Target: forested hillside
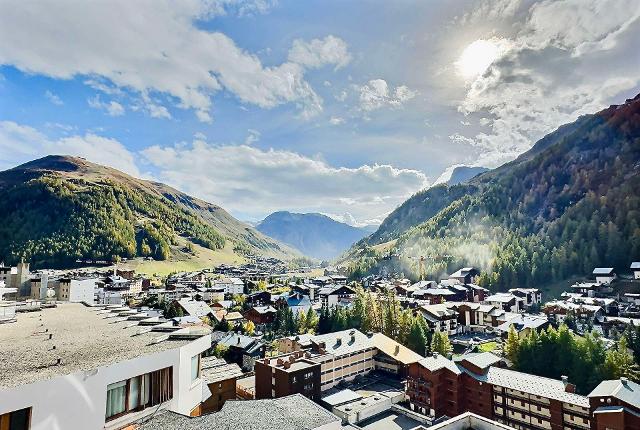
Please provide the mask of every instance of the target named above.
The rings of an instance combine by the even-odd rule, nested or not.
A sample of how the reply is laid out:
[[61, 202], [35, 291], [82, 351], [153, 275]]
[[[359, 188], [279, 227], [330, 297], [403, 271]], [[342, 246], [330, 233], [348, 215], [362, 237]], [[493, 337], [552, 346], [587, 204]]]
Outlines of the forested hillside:
[[162, 260], [167, 259], [178, 237], [212, 250], [221, 249], [229, 240], [237, 253], [251, 252], [286, 257], [294, 254], [291, 250], [234, 219], [220, 207], [200, 201], [161, 184], [139, 180], [115, 170], [72, 157], [49, 156], [0, 173], [0, 258], [10, 265], [23, 258], [36, 267], [69, 267], [78, 259], [107, 260], [139, 256]]
[[[627, 270], [629, 262], [640, 257], [640, 96], [621, 105], [614, 106], [565, 126], [541, 140], [531, 150], [512, 162], [474, 178], [467, 185], [449, 187], [445, 185], [427, 190], [414, 196], [390, 215], [375, 234], [361, 242], [351, 250], [348, 260], [353, 275], [375, 272], [382, 268], [417, 276], [416, 260], [409, 257], [426, 256], [428, 276], [438, 277], [462, 266], [475, 265], [483, 269], [482, 284], [499, 290], [517, 286], [531, 286], [543, 284], [590, 272], [594, 266], [603, 265]], [[390, 253], [379, 253], [369, 245], [398, 238]]]

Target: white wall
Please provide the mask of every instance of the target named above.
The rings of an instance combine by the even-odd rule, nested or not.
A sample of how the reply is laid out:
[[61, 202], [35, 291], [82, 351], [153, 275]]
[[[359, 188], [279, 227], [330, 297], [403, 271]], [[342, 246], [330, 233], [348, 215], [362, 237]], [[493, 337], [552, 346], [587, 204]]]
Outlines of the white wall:
[[69, 302], [80, 303], [80, 302], [93, 303], [94, 301], [94, 297], [98, 279], [85, 279], [83, 280], [71, 280], [70, 286], [69, 297]]
[[[109, 384], [167, 367], [173, 366], [173, 399], [167, 403], [166, 408], [179, 413], [187, 414], [199, 403], [201, 394], [201, 380], [191, 385], [190, 378], [190, 360], [192, 356], [205, 350], [210, 347], [210, 337], [204, 336], [182, 347], [143, 356], [90, 371], [83, 371], [0, 391], [0, 414], [29, 407], [32, 407], [31, 430], [88, 430], [105, 428], [106, 398], [107, 388]], [[141, 414], [133, 413], [109, 422], [108, 428], [117, 428], [130, 422]], [[156, 409], [148, 407], [147, 411]]]

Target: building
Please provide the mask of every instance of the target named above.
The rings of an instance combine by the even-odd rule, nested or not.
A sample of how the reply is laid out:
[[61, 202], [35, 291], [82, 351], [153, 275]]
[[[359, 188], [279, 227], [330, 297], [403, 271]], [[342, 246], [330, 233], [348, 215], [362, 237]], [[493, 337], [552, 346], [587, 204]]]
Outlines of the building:
[[247, 320], [252, 321], [256, 325], [270, 324], [274, 321], [278, 310], [271, 306], [255, 306], [245, 312], [244, 317]]
[[319, 300], [322, 305], [330, 308], [338, 305], [341, 303], [350, 303], [355, 297], [355, 291], [347, 285], [328, 285], [318, 290], [318, 294]]
[[640, 262], [632, 262], [630, 266], [630, 268], [633, 274], [634, 279], [640, 279]]
[[499, 317], [504, 314], [503, 310], [493, 305], [468, 302], [447, 302], [444, 306], [456, 312], [458, 325], [458, 330], [464, 332], [487, 332], [489, 328], [496, 327], [500, 324]]
[[617, 380], [602, 381], [588, 396], [591, 412], [595, 420], [594, 430], [618, 429], [623, 430], [640, 429], [640, 384], [635, 383], [624, 378]]
[[579, 429], [589, 430], [592, 422], [588, 397], [575, 394], [575, 387], [564, 378], [560, 380], [540, 377], [500, 367], [500, 358], [490, 353], [480, 353], [464, 356], [455, 362], [439, 355], [428, 357], [411, 366], [407, 386], [407, 391], [411, 409], [437, 417], [445, 416], [455, 416], [465, 412], [471, 412], [517, 429]]
[[274, 399], [227, 401], [219, 412], [198, 417], [188, 417], [168, 411], [160, 412], [150, 420], [140, 425], [138, 430], [165, 430], [169, 429], [192, 430], [247, 430], [251, 429], [270, 430], [339, 430], [343, 428], [341, 419], [310, 400], [299, 394]]
[[513, 289], [509, 289], [508, 292], [514, 295], [523, 299], [525, 303], [523, 303], [526, 308], [530, 308], [531, 306], [538, 305], [542, 304], [542, 294], [540, 290], [536, 288], [515, 288]]
[[154, 412], [160, 407], [185, 415], [198, 412], [202, 396], [202, 384], [200, 374], [200, 354], [210, 347], [210, 336], [201, 328], [175, 328], [174, 332], [154, 332], [151, 326], [141, 327], [127, 308], [108, 309], [87, 307], [80, 304], [66, 303], [56, 307], [19, 315], [16, 322], [0, 325], [0, 362], [12, 364], [5, 366], [0, 374], [0, 416], [12, 415], [29, 418], [30, 430], [69, 429], [119, 429]]
[[440, 304], [445, 302], [449, 300], [455, 300], [456, 293], [447, 288], [438, 287], [436, 288], [430, 288], [417, 290], [412, 293], [412, 297], [415, 299], [428, 301], [432, 305], [436, 304]]
[[224, 292], [229, 295], [240, 294], [244, 294], [244, 283], [241, 279], [233, 277], [234, 278], [224, 278], [220, 280], [217, 280], [214, 282], [214, 286], [224, 288]]
[[321, 367], [320, 362], [311, 360], [311, 353], [307, 351], [297, 351], [291, 353], [256, 361], [255, 365], [256, 389], [255, 395], [257, 399], [275, 398], [287, 396], [298, 393], [316, 402], [320, 400], [321, 386]]
[[455, 272], [449, 276], [449, 279], [456, 281], [461, 284], [474, 284], [479, 276], [481, 272], [477, 269], [472, 267], [466, 267], [468, 268], [463, 268]]
[[65, 278], [60, 278], [58, 288], [56, 292], [56, 299], [60, 301], [67, 301], [75, 303], [79, 303], [83, 302], [89, 304], [93, 303], [97, 289], [98, 278], [77, 279]]
[[229, 361], [236, 363], [245, 371], [253, 371], [255, 361], [259, 359], [264, 358], [266, 350], [266, 345], [259, 339], [236, 333], [230, 332], [218, 341], [218, 344], [228, 347], [227, 354]]
[[610, 284], [614, 280], [615, 280], [617, 276], [613, 268], [595, 268], [592, 273], [595, 278], [595, 282], [602, 284]]
[[485, 298], [484, 303], [492, 305], [502, 309], [507, 312], [511, 312], [515, 313], [519, 312], [524, 309], [524, 299], [513, 294], [509, 293], [496, 293]]
[[290, 308], [294, 315], [301, 313], [307, 313], [312, 306], [309, 296], [303, 295], [299, 293], [294, 293], [287, 297], [285, 302], [286, 306]]
[[303, 350], [310, 353], [308, 359], [321, 364], [321, 390], [323, 391], [333, 387], [342, 381], [351, 381], [358, 375], [366, 374], [376, 369], [395, 375], [403, 376], [407, 374], [409, 365], [419, 360], [421, 356], [380, 333], [370, 333], [366, 335], [355, 329], [351, 329], [343, 331], [307, 337], [289, 338], [279, 341], [279, 350]]
[[495, 328], [495, 331], [505, 339], [508, 335], [508, 334], [512, 327], [520, 337], [525, 338], [532, 330], [539, 331], [545, 329], [550, 325], [547, 317], [543, 315], [516, 314], [511, 316], [510, 316], [502, 323]]
[[199, 318], [209, 318], [213, 316], [213, 311], [205, 302], [201, 301], [197, 301], [189, 299], [179, 299], [181, 300], [176, 300], [172, 303], [182, 310], [185, 316], [193, 316]]
[[233, 363], [229, 364], [224, 359], [213, 357], [201, 358], [201, 370], [203, 381], [203, 402], [200, 410], [203, 414], [219, 411], [227, 400], [232, 400], [236, 398], [236, 380], [244, 375], [238, 364]]
[[429, 427], [420, 426], [410, 430], [465, 430], [469, 429], [488, 430], [513, 430], [513, 427], [511, 427], [470, 412], [466, 412], [464, 413]]
[[428, 325], [431, 329], [446, 333], [451, 336], [457, 333], [458, 325], [458, 314], [455, 310], [451, 309], [444, 304], [434, 304], [430, 305], [421, 306], [419, 310], [425, 319]]

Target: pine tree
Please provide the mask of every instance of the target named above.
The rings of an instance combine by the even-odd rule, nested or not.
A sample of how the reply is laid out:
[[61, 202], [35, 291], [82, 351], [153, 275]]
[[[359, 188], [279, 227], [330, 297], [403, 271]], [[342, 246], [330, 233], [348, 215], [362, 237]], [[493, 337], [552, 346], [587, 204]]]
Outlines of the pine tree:
[[418, 320], [418, 318], [414, 318], [411, 325], [406, 344], [408, 348], [421, 355], [425, 356], [427, 347], [427, 337], [424, 331], [422, 326]]
[[518, 366], [518, 359], [520, 347], [520, 339], [514, 327], [510, 326], [507, 339], [505, 343], [503, 348], [505, 356], [517, 369]]

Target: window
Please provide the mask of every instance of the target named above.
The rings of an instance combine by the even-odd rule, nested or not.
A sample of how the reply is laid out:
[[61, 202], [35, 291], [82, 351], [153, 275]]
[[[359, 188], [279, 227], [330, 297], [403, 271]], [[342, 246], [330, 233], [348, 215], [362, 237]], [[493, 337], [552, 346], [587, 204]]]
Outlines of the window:
[[28, 430], [30, 426], [30, 422], [31, 408], [26, 408], [20, 410], [14, 411], [0, 415], [0, 429], [5, 430]]
[[197, 380], [200, 376], [200, 358], [201, 360], [200, 354], [197, 355], [192, 357], [191, 360], [191, 382], [193, 382]]
[[170, 367], [107, 385], [106, 418], [108, 420], [113, 419], [130, 412], [143, 409], [146, 407], [160, 404], [171, 399], [173, 395], [172, 367]]

